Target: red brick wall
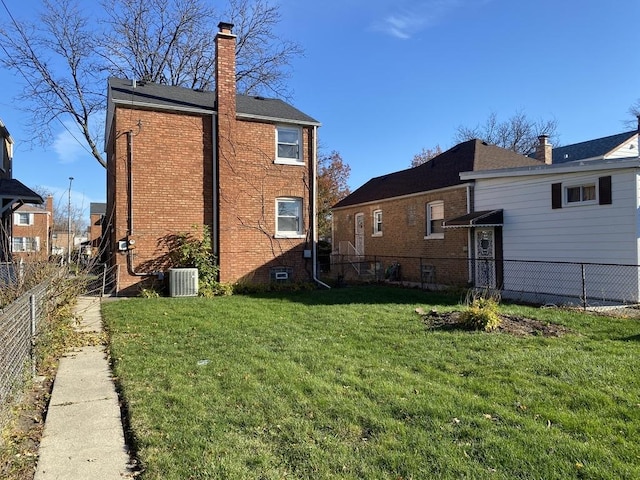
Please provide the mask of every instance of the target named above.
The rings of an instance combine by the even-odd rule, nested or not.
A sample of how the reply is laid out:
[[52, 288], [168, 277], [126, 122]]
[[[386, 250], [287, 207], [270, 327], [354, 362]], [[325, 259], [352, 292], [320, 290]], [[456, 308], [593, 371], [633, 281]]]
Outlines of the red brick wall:
[[[116, 132], [115, 153], [110, 159], [108, 181], [115, 200], [113, 248], [117, 250], [117, 241], [128, 238], [128, 193], [127, 130], [133, 130], [133, 234], [129, 237], [135, 240], [132, 261], [135, 273], [165, 272], [169, 265], [166, 240], [178, 233], [190, 231], [193, 225], [212, 225], [214, 200], [213, 171], [212, 117], [117, 108], [114, 116]], [[303, 259], [304, 248], [311, 248], [306, 239], [275, 239], [275, 198], [279, 196], [302, 197], [305, 210], [310, 210], [311, 160], [313, 142], [310, 129], [304, 131], [305, 166], [275, 164], [275, 125], [254, 122], [235, 121], [233, 139], [228, 145], [234, 151], [231, 158], [225, 154], [219, 156], [220, 209], [219, 214], [219, 256], [221, 280], [227, 282], [245, 281], [264, 282], [269, 280], [269, 268], [273, 266], [293, 266], [296, 279], [308, 279], [311, 271], [310, 261]], [[143, 279], [127, 273], [126, 254], [115, 253], [115, 263], [120, 264], [120, 287], [133, 294]], [[305, 220], [305, 231], [309, 234], [310, 214]], [[108, 199], [107, 212], [112, 208], [112, 198]], [[139, 119], [143, 128], [137, 128]]]
[[[115, 253], [115, 263], [120, 264], [120, 287], [126, 289], [139, 283], [145, 277], [136, 277], [132, 273], [147, 274], [165, 271], [169, 266], [167, 245], [172, 235], [191, 231], [193, 225], [211, 225], [213, 201], [212, 168], [213, 151], [211, 117], [174, 113], [116, 108], [115, 116], [115, 140], [113, 156], [109, 160], [109, 183], [115, 197], [109, 198], [107, 212], [112, 207], [111, 202], [115, 201], [112, 238], [114, 243], [111, 250], [117, 251], [117, 241], [128, 239], [136, 241], [132, 252], [132, 270], [127, 273], [126, 254]], [[132, 130], [133, 153], [131, 170], [132, 178], [132, 226], [129, 225], [128, 134]]]
[[[48, 260], [50, 244], [49, 239], [52, 219], [51, 213], [45, 210], [38, 211], [34, 211], [35, 209], [30, 208], [27, 210], [18, 209], [15, 213], [23, 212], [31, 214], [33, 218], [33, 225], [18, 225], [14, 223], [12, 229], [12, 237], [39, 237], [40, 245], [40, 250], [37, 252], [15, 252], [12, 254], [14, 260], [22, 259], [27, 260], [35, 260], [39, 261]], [[12, 220], [15, 218], [12, 215]]]
[[[313, 149], [312, 130], [306, 128], [303, 134], [304, 165], [286, 165], [274, 164], [276, 149], [276, 125], [237, 120], [235, 127], [233, 164], [224, 154], [220, 155], [220, 256], [222, 281], [245, 281], [262, 283], [269, 280], [270, 267], [285, 266], [294, 268], [294, 277], [299, 280], [309, 280], [311, 272], [311, 262], [303, 259], [303, 250], [311, 248], [310, 235], [310, 190], [312, 175], [311, 157]], [[304, 220], [304, 229], [307, 239], [285, 239], [275, 238], [276, 209], [275, 201], [276, 197], [298, 197], [303, 199], [303, 208], [309, 213]]]
[[[411, 264], [412, 276], [419, 276], [419, 261], [411, 262], [400, 259], [404, 257], [419, 257], [432, 260], [437, 258], [442, 268], [446, 268], [449, 280], [458, 279], [462, 284], [466, 282], [468, 271], [466, 262], [468, 243], [468, 229], [445, 229], [444, 239], [425, 239], [426, 227], [426, 203], [440, 200], [444, 202], [444, 218], [448, 219], [467, 214], [467, 196], [465, 186], [416, 195], [385, 200], [379, 202], [337, 209], [333, 211], [333, 251], [337, 254], [340, 241], [348, 241], [355, 245], [355, 214], [364, 212], [364, 237], [365, 249], [364, 253], [367, 257], [376, 256], [384, 257], [387, 263], [396, 258], [402, 263]], [[382, 211], [383, 232], [381, 236], [373, 236], [373, 213], [376, 209]], [[443, 262], [448, 259], [452, 261]]]

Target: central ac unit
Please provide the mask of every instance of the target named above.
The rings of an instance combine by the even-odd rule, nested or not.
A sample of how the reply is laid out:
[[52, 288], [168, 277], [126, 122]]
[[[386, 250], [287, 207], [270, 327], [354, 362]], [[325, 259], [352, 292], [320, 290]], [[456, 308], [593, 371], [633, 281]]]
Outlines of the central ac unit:
[[198, 296], [198, 268], [171, 268], [169, 271], [169, 281], [170, 297], [177, 297]]

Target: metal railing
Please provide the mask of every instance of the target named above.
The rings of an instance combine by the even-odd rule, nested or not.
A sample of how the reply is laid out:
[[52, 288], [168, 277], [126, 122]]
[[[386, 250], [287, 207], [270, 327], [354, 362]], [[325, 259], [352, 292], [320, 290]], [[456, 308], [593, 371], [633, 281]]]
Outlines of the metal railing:
[[548, 261], [447, 258], [392, 256], [360, 256], [355, 269], [352, 256], [332, 254], [330, 270], [322, 273], [321, 280], [328, 282], [393, 282], [432, 290], [477, 287], [500, 290], [503, 298], [527, 303], [572, 305], [584, 307], [640, 304], [640, 265]]

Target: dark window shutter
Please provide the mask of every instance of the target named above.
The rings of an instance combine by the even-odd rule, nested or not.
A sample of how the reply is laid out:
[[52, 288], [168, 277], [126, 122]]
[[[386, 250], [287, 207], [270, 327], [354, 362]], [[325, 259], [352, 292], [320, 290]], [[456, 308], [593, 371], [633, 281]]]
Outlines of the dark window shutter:
[[599, 178], [598, 186], [599, 192], [599, 205], [607, 205], [612, 204], [612, 189], [611, 176], [605, 176]]
[[562, 208], [562, 183], [555, 183], [551, 185], [552, 203], [552, 209]]

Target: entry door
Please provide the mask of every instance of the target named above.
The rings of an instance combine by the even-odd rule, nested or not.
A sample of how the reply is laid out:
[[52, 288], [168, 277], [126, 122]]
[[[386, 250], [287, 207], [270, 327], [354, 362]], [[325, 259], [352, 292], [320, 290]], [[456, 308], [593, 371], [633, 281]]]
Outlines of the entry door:
[[494, 228], [475, 229], [475, 256], [476, 260], [475, 277], [475, 287], [496, 288], [496, 283], [495, 247], [494, 232]]
[[364, 255], [364, 213], [359, 213], [355, 215], [355, 236], [354, 243], [356, 251], [356, 255]]

